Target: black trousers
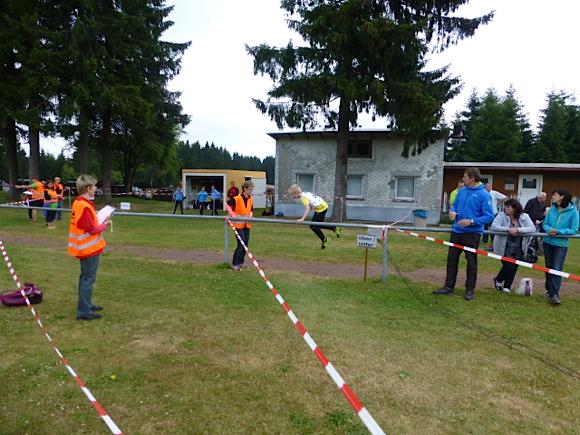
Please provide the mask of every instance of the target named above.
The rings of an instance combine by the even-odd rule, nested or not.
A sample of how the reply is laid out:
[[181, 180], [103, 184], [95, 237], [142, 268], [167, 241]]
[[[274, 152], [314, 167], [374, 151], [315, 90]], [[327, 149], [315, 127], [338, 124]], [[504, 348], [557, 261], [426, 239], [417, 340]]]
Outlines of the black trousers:
[[199, 214], [202, 215], [204, 214], [204, 211], [207, 205], [207, 203], [205, 202], [199, 202], [200, 212]]
[[[477, 278], [477, 254], [468, 252], [454, 247], [450, 247], [448, 252], [447, 263], [447, 273], [445, 283], [445, 287], [452, 289], [455, 288], [457, 276], [459, 259], [462, 252], [465, 252], [467, 263], [467, 277], [465, 285], [466, 289], [471, 290], [475, 289]], [[451, 233], [450, 242], [459, 244], [476, 249], [479, 247], [480, 239], [480, 234], [474, 233], [456, 233]]]
[[[28, 205], [32, 207], [43, 207], [44, 203], [44, 200], [40, 199], [39, 200], [29, 201]], [[32, 219], [32, 215], [33, 209], [28, 209], [28, 213], [29, 219]]]
[[[240, 240], [236, 237], [237, 242], [237, 246], [234, 252], [232, 264], [235, 266], [242, 265], [244, 262], [246, 252]], [[238, 233], [246, 245], [249, 246], [250, 234], [250, 230], [248, 227], [243, 229], [237, 229]]]
[[503, 287], [506, 288], [511, 289], [511, 288], [519, 265], [502, 260], [502, 267], [499, 272], [496, 278], [496, 281], [503, 282]]
[[[313, 222], [323, 222], [325, 218], [326, 213], [328, 209], [321, 212], [314, 212], [312, 219]], [[318, 237], [322, 242], [326, 239], [322, 231], [321, 227], [312, 225], [310, 227], [311, 229]], [[334, 230], [333, 231], [337, 228], [335, 227], [326, 227], [330, 230]]]
[[182, 214], [184, 214], [183, 207], [183, 201], [175, 201], [174, 210], [173, 209], [173, 214], [175, 214], [178, 206], [180, 207], [181, 213]]

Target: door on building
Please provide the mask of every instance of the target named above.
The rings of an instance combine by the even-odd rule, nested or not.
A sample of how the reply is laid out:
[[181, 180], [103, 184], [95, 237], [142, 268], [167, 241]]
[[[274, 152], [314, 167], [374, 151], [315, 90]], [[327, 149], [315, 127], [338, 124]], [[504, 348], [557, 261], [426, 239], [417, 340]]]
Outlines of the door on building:
[[542, 191], [543, 181], [543, 175], [521, 174], [519, 175], [518, 194], [518, 198], [524, 208], [528, 200], [538, 195]]

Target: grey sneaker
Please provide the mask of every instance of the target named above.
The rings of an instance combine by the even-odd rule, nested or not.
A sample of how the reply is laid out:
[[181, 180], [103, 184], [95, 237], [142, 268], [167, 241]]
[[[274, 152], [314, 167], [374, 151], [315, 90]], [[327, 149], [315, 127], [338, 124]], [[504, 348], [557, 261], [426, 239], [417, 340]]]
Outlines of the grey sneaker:
[[454, 290], [447, 287], [443, 287], [439, 289], [432, 292], [432, 294], [439, 295], [453, 295], [454, 291]]
[[560, 305], [561, 303], [560, 299], [558, 295], [554, 295], [550, 297], [550, 303], [554, 305]]
[[503, 282], [499, 282], [494, 276], [494, 278], [493, 280], [495, 289], [499, 291], [503, 291]]
[[466, 289], [465, 293], [464, 294], [464, 299], [467, 301], [469, 301], [473, 300], [474, 296], [474, 290], [472, 289]]

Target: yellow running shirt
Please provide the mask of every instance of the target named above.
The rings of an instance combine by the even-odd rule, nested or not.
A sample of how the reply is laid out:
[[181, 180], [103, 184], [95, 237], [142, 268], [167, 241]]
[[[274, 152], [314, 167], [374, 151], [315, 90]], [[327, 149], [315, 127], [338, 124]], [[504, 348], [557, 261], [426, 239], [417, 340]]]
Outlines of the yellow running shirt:
[[328, 204], [320, 197], [309, 192], [302, 192], [300, 199], [301, 202], [304, 206], [309, 205], [316, 212], [320, 213], [328, 209]]

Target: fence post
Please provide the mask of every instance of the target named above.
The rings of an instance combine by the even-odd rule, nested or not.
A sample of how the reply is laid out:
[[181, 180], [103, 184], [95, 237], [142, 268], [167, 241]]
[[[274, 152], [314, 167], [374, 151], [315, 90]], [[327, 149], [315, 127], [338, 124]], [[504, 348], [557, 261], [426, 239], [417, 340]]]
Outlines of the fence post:
[[224, 264], [229, 264], [229, 235], [229, 226], [227, 221], [224, 217]]
[[385, 283], [387, 282], [388, 272], [388, 265], [387, 261], [388, 253], [388, 231], [386, 228], [384, 231], [383, 247], [382, 266], [382, 282]]

